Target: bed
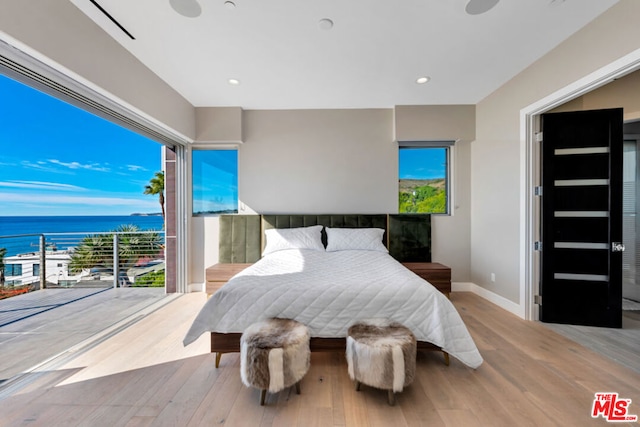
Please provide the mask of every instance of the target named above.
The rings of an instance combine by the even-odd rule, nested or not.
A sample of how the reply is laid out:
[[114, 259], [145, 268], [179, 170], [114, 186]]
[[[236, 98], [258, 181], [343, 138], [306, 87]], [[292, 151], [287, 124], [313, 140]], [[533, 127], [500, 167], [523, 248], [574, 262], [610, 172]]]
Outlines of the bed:
[[252, 264], [233, 277], [206, 302], [184, 338], [183, 345], [188, 345], [204, 333], [211, 332], [211, 351], [217, 353], [216, 366], [224, 352], [239, 352], [239, 338], [243, 330], [252, 323], [270, 317], [292, 318], [308, 326], [312, 336], [311, 351], [344, 350], [347, 328], [357, 320], [384, 317], [400, 322], [413, 331], [419, 343], [419, 349], [440, 349], [473, 369], [481, 365], [482, 358], [457, 311], [448, 298], [424, 280], [404, 267], [400, 261], [431, 261], [430, 246], [430, 219], [423, 215], [268, 215], [246, 216], [221, 216], [221, 261]]

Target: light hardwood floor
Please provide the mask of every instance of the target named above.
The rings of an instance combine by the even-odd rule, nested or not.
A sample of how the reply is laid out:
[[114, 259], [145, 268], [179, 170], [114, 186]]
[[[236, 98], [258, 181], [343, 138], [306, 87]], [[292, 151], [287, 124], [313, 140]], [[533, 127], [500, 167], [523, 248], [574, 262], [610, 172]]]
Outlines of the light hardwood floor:
[[259, 391], [244, 387], [240, 382], [238, 354], [223, 355], [219, 370], [214, 368], [214, 355], [209, 354], [207, 336], [184, 349], [181, 339], [206, 297], [202, 294], [189, 294], [179, 298], [130, 327], [70, 361], [34, 375], [33, 382], [0, 402], [0, 425], [55, 426], [59, 425], [106, 426], [196, 426], [207, 425], [254, 426], [579, 426], [608, 424], [601, 418], [591, 419], [591, 408], [595, 392], [618, 392], [621, 398], [632, 399], [630, 414], [640, 414], [640, 375], [550, 330], [539, 323], [524, 321], [471, 293], [453, 293], [451, 298], [467, 325], [486, 362], [476, 370], [469, 369], [453, 358], [449, 367], [445, 366], [439, 353], [419, 353], [416, 380], [400, 394], [394, 407], [388, 406], [386, 392], [365, 387], [357, 393], [348, 377], [344, 355], [336, 353], [317, 353], [312, 355], [311, 369], [302, 382], [302, 395], [287, 390], [267, 397], [266, 407], [258, 406]]

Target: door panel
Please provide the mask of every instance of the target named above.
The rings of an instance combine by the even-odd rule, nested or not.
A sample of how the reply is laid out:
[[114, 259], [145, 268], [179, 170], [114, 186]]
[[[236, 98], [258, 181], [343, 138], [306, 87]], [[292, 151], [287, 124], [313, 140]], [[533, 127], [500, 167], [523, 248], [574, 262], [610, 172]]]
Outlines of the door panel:
[[543, 141], [542, 146], [542, 215], [541, 292], [540, 320], [547, 322], [616, 327], [622, 327], [621, 290], [622, 254], [611, 250], [613, 242], [620, 242], [622, 237], [622, 109], [546, 114], [542, 116]]
[[[606, 299], [601, 298], [603, 282], [594, 281], [563, 280], [563, 286], [559, 288], [557, 297], [549, 301], [543, 300], [542, 308], [547, 312], [561, 312], [566, 311], [567, 307], [563, 300], [568, 300], [572, 301], [571, 314], [572, 318], [580, 319], [580, 324], [591, 325], [597, 325], [603, 322], [603, 312], [606, 319], [608, 313], [610, 313]], [[614, 324], [616, 319], [614, 315], [610, 322]], [[552, 323], [572, 323], [570, 322], [561, 322], [556, 320]], [[560, 317], [560, 319], [565, 319], [565, 317]]]
[[609, 201], [609, 189], [605, 184], [600, 186], [556, 187], [554, 194], [555, 207], [556, 211], [608, 211]]
[[604, 249], [581, 249], [579, 245], [574, 245], [578, 248], [555, 248], [554, 255], [554, 265], [557, 264], [557, 272], [568, 272], [576, 274], [599, 274], [608, 268], [608, 248]]
[[608, 218], [593, 218], [587, 217], [581, 218], [573, 217], [571, 218], [567, 217], [565, 218], [555, 218], [556, 228], [556, 240], [568, 242], [607, 242], [609, 233]]
[[564, 155], [556, 156], [556, 178], [561, 180], [570, 178], [575, 179], [583, 179], [588, 178], [605, 179], [609, 176], [608, 160], [609, 153], [596, 153], [589, 155], [584, 155], [580, 156], [574, 155]]

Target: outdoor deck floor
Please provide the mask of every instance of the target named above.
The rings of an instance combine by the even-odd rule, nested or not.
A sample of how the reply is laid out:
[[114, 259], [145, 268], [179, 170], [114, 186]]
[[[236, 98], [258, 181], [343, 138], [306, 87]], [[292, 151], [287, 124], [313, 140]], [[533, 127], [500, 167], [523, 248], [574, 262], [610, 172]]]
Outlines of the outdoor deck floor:
[[117, 327], [120, 323], [125, 322], [142, 309], [161, 303], [167, 298], [163, 288], [80, 288], [76, 289], [46, 289], [0, 300], [0, 387], [26, 373], [36, 366], [111, 328]]

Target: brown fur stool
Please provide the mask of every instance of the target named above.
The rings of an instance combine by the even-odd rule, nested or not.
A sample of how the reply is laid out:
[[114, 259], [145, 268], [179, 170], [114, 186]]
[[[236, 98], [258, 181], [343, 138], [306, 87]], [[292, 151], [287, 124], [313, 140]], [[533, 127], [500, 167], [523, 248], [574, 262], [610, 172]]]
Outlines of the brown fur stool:
[[247, 386], [261, 389], [260, 405], [264, 405], [266, 391], [274, 393], [295, 384], [297, 393], [301, 393], [299, 382], [308, 371], [310, 366], [309, 331], [305, 325], [290, 319], [281, 319], [275, 318], [255, 323], [247, 328], [241, 336], [241, 348], [240, 361], [242, 382]]
[[388, 390], [388, 400], [390, 405], [395, 405], [395, 397], [394, 393], [403, 391], [403, 387], [412, 383], [415, 375], [417, 346], [415, 337], [409, 329], [399, 323], [384, 319], [371, 319], [361, 321], [351, 326], [348, 331], [346, 354], [349, 376], [355, 382], [358, 392], [361, 383], [384, 390]]

